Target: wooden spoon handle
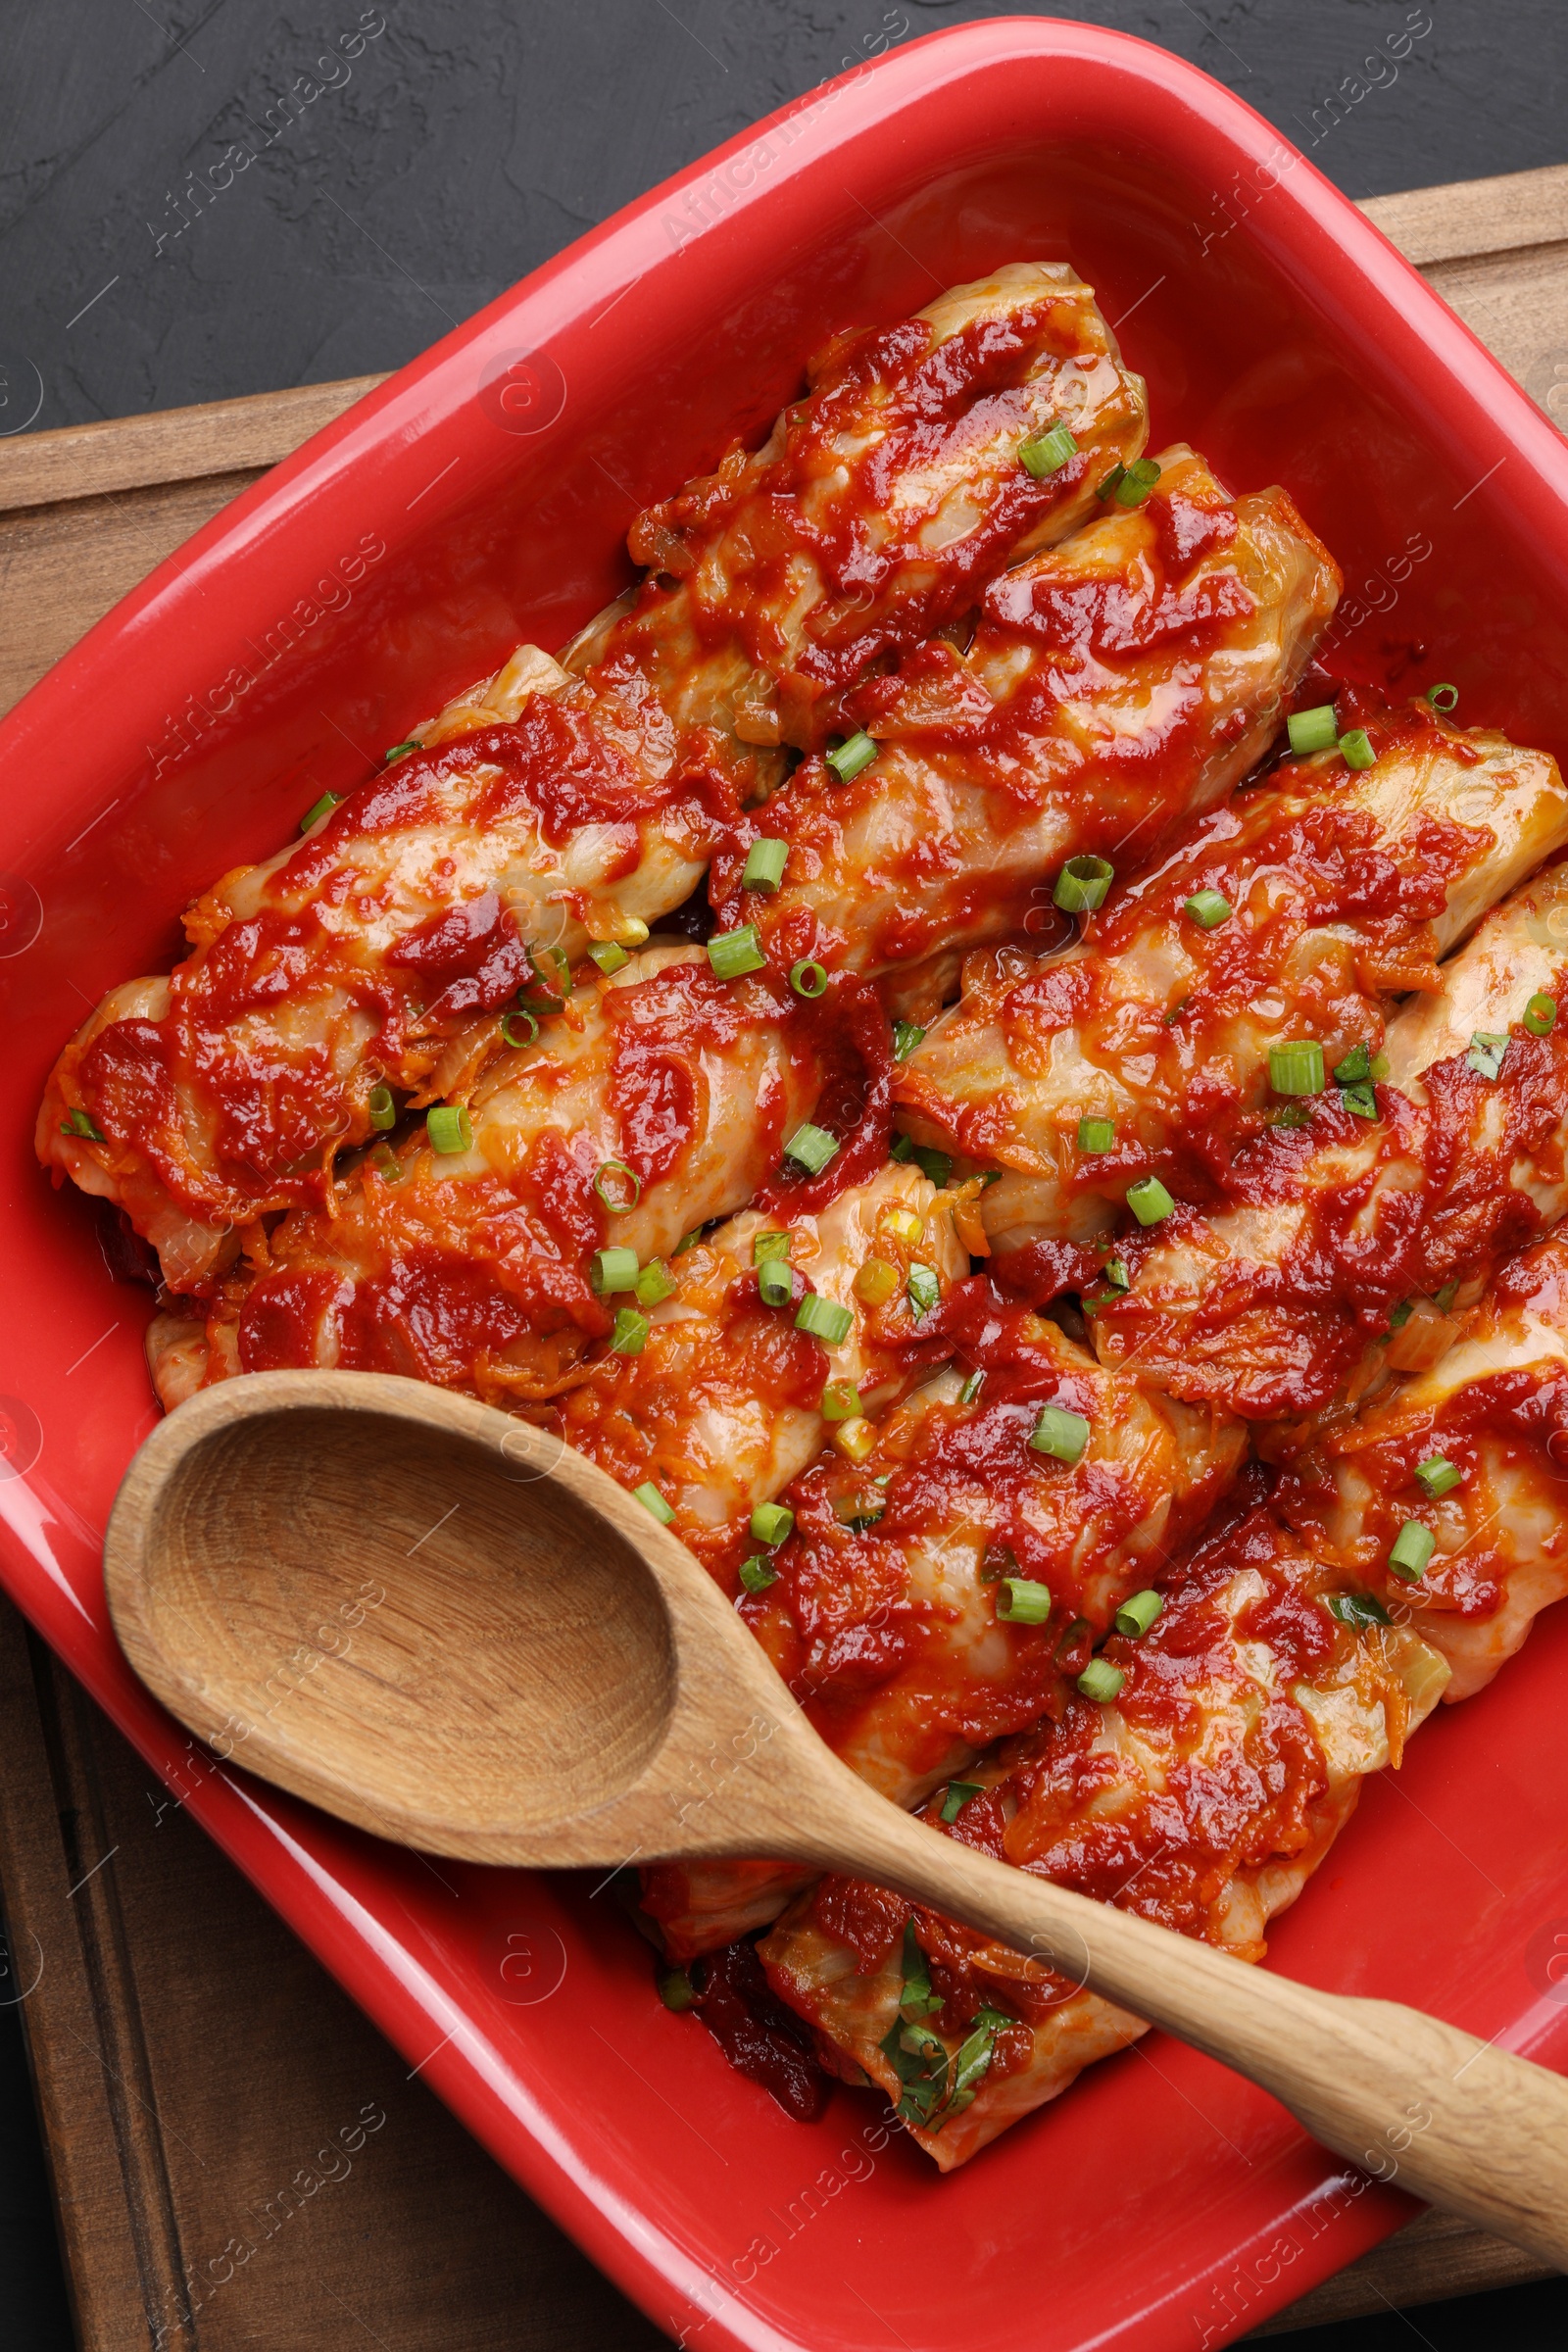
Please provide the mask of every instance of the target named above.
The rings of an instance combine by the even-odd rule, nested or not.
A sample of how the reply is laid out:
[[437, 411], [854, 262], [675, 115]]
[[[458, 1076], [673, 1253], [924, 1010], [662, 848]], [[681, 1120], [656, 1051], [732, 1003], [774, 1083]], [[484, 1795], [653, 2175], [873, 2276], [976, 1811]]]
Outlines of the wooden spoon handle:
[[1217, 1949], [985, 1857], [875, 1799], [842, 1802], [836, 1823], [840, 1855], [857, 1848], [858, 1869], [921, 1902], [968, 1923], [1231, 2066], [1278, 2097], [1319, 2141], [1376, 2177], [1493, 2231], [1568, 2271], [1568, 2081], [1401, 2004], [1328, 1993], [1240, 1962]]

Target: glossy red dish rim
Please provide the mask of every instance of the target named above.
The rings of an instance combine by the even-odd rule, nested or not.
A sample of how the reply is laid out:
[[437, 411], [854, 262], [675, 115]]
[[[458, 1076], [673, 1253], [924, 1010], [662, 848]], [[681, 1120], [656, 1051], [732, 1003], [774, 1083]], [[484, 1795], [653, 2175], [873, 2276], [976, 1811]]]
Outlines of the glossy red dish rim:
[[[476, 416], [520, 352], [531, 428], [579, 369], [636, 382], [640, 286], [678, 267], [719, 284], [738, 236], [760, 254], [860, 205], [854, 187], [908, 172], [910, 147], [937, 128], [970, 145], [1007, 109], [1037, 108], [1042, 128], [1102, 89], [1129, 143], [1145, 138], [1202, 160], [1235, 233], [1288, 259], [1307, 300], [1318, 281], [1367, 319], [1385, 379], [1442, 380], [1435, 454], [1475, 479], [1479, 514], [1497, 496], [1486, 466], [1518, 460], [1559, 573], [1568, 583], [1568, 454], [1559, 437], [1376, 230], [1251, 110], [1202, 74], [1150, 45], [1077, 24], [1016, 18], [939, 30], [843, 77], [723, 147], [597, 229], [393, 378], [229, 507], [91, 631], [0, 728], [7, 775], [24, 780], [0, 834], [24, 928], [29, 872], [64, 873], [100, 821], [122, 858], [136, 854], [107, 823], [119, 804], [230, 727], [222, 675], [180, 701], [198, 664], [204, 681], [238, 629], [265, 632], [282, 595], [310, 585], [325, 548], [353, 548], [368, 516], [388, 558], [415, 561], [433, 522], [464, 515], [518, 451]], [[38, 1475], [0, 1477], [4, 1586], [191, 1809], [482, 2141], [661, 2325], [709, 2345], [827, 2348], [821, 2322], [772, 2288], [770, 2264], [715, 2232], [679, 2234], [655, 2217], [645, 2176], [658, 2144], [609, 2157], [563, 2101], [538, 2094], [483, 2019], [465, 2011], [458, 1966], [411, 1910], [395, 1859], [234, 1772], [210, 1772], [130, 1676], [112, 1639], [90, 1569], [114, 1474], [152, 1418], [135, 1351], [108, 1334], [90, 1412], [105, 1426], [80, 1486], [50, 1479], [47, 1435]], [[1265, 2100], [1215, 2089], [1208, 2112], [1246, 2116], [1248, 2183], [1196, 2164], [1165, 2231], [1122, 2251], [1131, 2283], [1108, 2295], [1102, 2325], [1059, 2311], [1076, 2343], [1219, 2342], [1289, 2300], [1407, 2218], [1407, 2201], [1384, 2188], [1352, 2183], [1322, 2229], [1291, 2230], [1343, 2168], [1279, 2132]], [[847, 2303], [840, 2342], [907, 2341], [864, 2297], [885, 2265], [918, 2263], [923, 2235], [959, 2189], [908, 2173], [909, 2240], [877, 2245], [838, 2209], [810, 2243], [838, 2251], [875, 2327]], [[1546, 1995], [1526, 2010], [1457, 2019], [1542, 2057], [1568, 2053], [1568, 2013]], [[1409, 1797], [1445, 1838], [1445, 1796], [1472, 1766], [1479, 1735], [1455, 1731]], [[35, 1230], [27, 1085], [8, 1138], [6, 1230]], [[997, 2345], [1038, 2341], [1039, 2274], [1010, 2297], [993, 2278], [984, 2318]], [[1233, 2081], [1157, 2042], [1115, 2067], [1152, 2066], [1191, 2105], [1191, 2085]], [[1545, 1627], [1517, 1670], [1520, 1716], [1543, 1706], [1561, 1631]], [[69, 1415], [94, 1343], [38, 1396]], [[1292, 1918], [1275, 1944], [1276, 1965], [1300, 1952], [1320, 1972], [1322, 1949]], [[1072, 2101], [1089, 2134], [1104, 2097], [1087, 2082]], [[549, 1888], [538, 1897], [541, 1937], [568, 1920]], [[402, 716], [431, 707], [423, 670]], [[140, 967], [104, 951], [104, 980]], [[605, 1964], [609, 1988], [630, 1980], [620, 1961]], [[1542, 1900], [1568, 1900], [1543, 1867]]]

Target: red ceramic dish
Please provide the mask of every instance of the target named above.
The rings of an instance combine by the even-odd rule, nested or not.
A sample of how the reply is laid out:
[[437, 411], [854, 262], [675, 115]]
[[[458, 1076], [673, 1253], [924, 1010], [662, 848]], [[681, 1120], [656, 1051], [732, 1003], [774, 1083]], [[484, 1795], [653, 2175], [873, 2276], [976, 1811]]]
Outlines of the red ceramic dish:
[[[808, 98], [598, 230], [402, 373], [219, 517], [91, 633], [5, 723], [0, 952], [8, 1056], [0, 1490], [5, 1586], [204, 1824], [478, 2135], [663, 2328], [705, 2347], [1034, 2346], [1046, 2296], [1055, 2345], [1218, 2343], [1298, 2294], [1406, 2218], [1404, 2199], [1315, 2150], [1269, 2099], [1184, 2048], [1153, 2036], [946, 2181], [884, 2128], [880, 2101], [840, 2090], [819, 2125], [798, 2127], [726, 2066], [702, 2029], [658, 2007], [646, 1950], [591, 1886], [442, 1867], [355, 1836], [203, 1755], [134, 1684], [111, 1638], [100, 1586], [100, 1535], [119, 1476], [154, 1415], [139, 1346], [147, 1297], [113, 1278], [84, 1200], [47, 1187], [29, 1150], [33, 1103], [68, 1029], [112, 982], [173, 959], [176, 910], [227, 864], [268, 853], [322, 790], [347, 787], [384, 746], [527, 635], [554, 646], [621, 583], [630, 515], [772, 416], [826, 331], [906, 313], [938, 289], [1009, 259], [1073, 257], [1150, 381], [1155, 442], [1190, 437], [1237, 490], [1282, 478], [1348, 568], [1337, 665], [1384, 672], [1422, 646], [1422, 674], [1458, 682], [1466, 715], [1568, 758], [1558, 683], [1568, 670], [1568, 448], [1357, 212], [1236, 98], [1152, 46], [1034, 18], [941, 31]], [[1272, 1965], [1316, 1983], [1408, 1999], [1548, 2063], [1568, 2056], [1568, 1857], [1559, 1835], [1568, 1783], [1559, 1719], [1568, 1624], [1559, 1612], [1494, 1688], [1426, 1732], [1401, 1774], [1374, 1784], [1343, 1847], [1273, 1937]], [[1401, 2119], [1392, 2117], [1368, 2168], [1395, 2176]]]

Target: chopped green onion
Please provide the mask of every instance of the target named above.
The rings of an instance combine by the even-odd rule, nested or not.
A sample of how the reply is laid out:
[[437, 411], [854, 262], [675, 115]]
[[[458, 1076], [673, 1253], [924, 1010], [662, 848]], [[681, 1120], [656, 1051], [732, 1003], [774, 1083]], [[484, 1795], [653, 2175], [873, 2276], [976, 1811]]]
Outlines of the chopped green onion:
[[803, 1123], [785, 1144], [783, 1150], [786, 1156], [794, 1159], [811, 1174], [821, 1174], [840, 1149], [838, 1140], [826, 1131], [809, 1123]]
[[975, 2098], [992, 2062], [997, 2034], [1017, 2021], [1008, 2014], [983, 2007], [976, 2015], [973, 2029], [955, 2055], [952, 2087], [947, 2101], [943, 2120], [962, 2112]]
[[1128, 1187], [1125, 1197], [1126, 1202], [1142, 1226], [1151, 1226], [1162, 1220], [1173, 1212], [1176, 1203], [1166, 1188], [1156, 1177], [1147, 1177]]
[[[644, 920], [635, 916], [619, 915], [613, 935], [616, 943], [630, 949], [638, 949], [647, 943], [650, 935], [649, 924]], [[559, 950], [555, 952], [564, 971], [566, 967], [566, 960]]]
[[983, 1367], [971, 1372], [964, 1382], [957, 1400], [960, 1405], [969, 1406], [977, 1402], [985, 1383], [986, 1373]]
[[383, 1182], [390, 1184], [400, 1181], [404, 1172], [403, 1165], [393, 1148], [383, 1140], [375, 1144], [368, 1155], [369, 1164], [375, 1167]]
[[922, 1317], [940, 1302], [940, 1282], [935, 1270], [917, 1261], [909, 1266], [906, 1279], [906, 1289], [911, 1306], [917, 1319]]
[[674, 1511], [654, 1483], [648, 1480], [632, 1491], [632, 1497], [637, 1500], [662, 1524], [667, 1524], [674, 1519]]
[[893, 1025], [893, 1054], [895, 1062], [906, 1061], [925, 1037], [926, 1031], [924, 1027], [910, 1022], [899, 1021]]
[[1119, 1258], [1109, 1259], [1102, 1270], [1103, 1278], [1112, 1292], [1125, 1292], [1129, 1287], [1129, 1278], [1125, 1261]]
[[1446, 1315], [1450, 1312], [1456, 1298], [1460, 1282], [1455, 1278], [1442, 1286], [1434, 1296], [1433, 1302], [1441, 1313]]
[[470, 1117], [466, 1105], [442, 1105], [429, 1110], [426, 1117], [426, 1131], [431, 1149], [438, 1154], [451, 1155], [466, 1152], [472, 1148], [473, 1138]]
[[691, 2009], [697, 1997], [688, 1970], [682, 1966], [661, 1972], [657, 1980], [659, 1996], [663, 2006], [673, 2013], [683, 2013]]
[[1401, 1329], [1408, 1321], [1413, 1311], [1413, 1301], [1404, 1301], [1395, 1307], [1390, 1314], [1390, 1330]]
[[1291, 750], [1299, 756], [1334, 747], [1338, 740], [1338, 728], [1334, 704], [1330, 704], [1293, 714], [1288, 720], [1288, 735]]
[[424, 748], [416, 739], [409, 739], [388, 749], [384, 754], [384, 763], [390, 763], [402, 756]]
[[689, 1231], [676, 1245], [671, 1255], [679, 1255], [697, 1246], [702, 1238], [702, 1227]]
[[1079, 451], [1077, 441], [1066, 423], [1058, 419], [1051, 425], [1019, 443], [1017, 453], [1019, 461], [1034, 478], [1046, 478], [1057, 470]]
[[865, 1303], [874, 1307], [886, 1304], [901, 1287], [900, 1269], [887, 1259], [873, 1256], [866, 1259], [856, 1275], [853, 1286], [856, 1296]]
[[1344, 1108], [1354, 1115], [1366, 1119], [1376, 1119], [1379, 1115], [1375, 1093], [1370, 1084], [1353, 1084], [1341, 1087], [1341, 1101]]
[[[641, 1178], [623, 1162], [612, 1160], [600, 1165], [592, 1189], [610, 1214], [625, 1214], [637, 1206], [641, 1192]], [[629, 1187], [629, 1198], [624, 1196]]]
[[595, 1294], [601, 1296], [635, 1290], [641, 1270], [636, 1252], [629, 1248], [617, 1246], [599, 1250], [590, 1262], [590, 1282]]
[[1085, 854], [1067, 860], [1059, 872], [1054, 891], [1054, 904], [1066, 912], [1092, 911], [1102, 905], [1114, 876], [1114, 869], [1110, 862], [1097, 856]]
[[778, 1580], [779, 1571], [763, 1554], [755, 1554], [741, 1563], [739, 1570], [740, 1581], [747, 1592], [754, 1594], [760, 1593]]
[[1096, 496], [1102, 501], [1112, 493], [1126, 476], [1127, 468], [1122, 463], [1116, 462], [1097, 488]]
[[795, 1525], [795, 1515], [792, 1509], [776, 1502], [768, 1501], [758, 1505], [753, 1512], [749, 1523], [750, 1531], [755, 1539], [771, 1548], [776, 1548], [787, 1540]]
[[1386, 1607], [1375, 1595], [1367, 1592], [1326, 1594], [1325, 1604], [1331, 1615], [1344, 1625], [1358, 1630], [1372, 1625], [1391, 1627], [1393, 1622]]
[[[535, 979], [518, 993], [520, 998], [525, 997], [533, 999], [532, 1010], [554, 1012], [563, 1008], [569, 990], [569, 967], [564, 955], [556, 950], [537, 951], [530, 947], [526, 950]], [[541, 953], [548, 955], [557, 967], [557, 979], [548, 978], [541, 960]]]
[[1436, 1542], [1433, 1532], [1418, 1521], [1408, 1520], [1401, 1527], [1388, 1556], [1388, 1567], [1405, 1581], [1414, 1582], [1419, 1580], [1432, 1556]]
[[825, 993], [828, 983], [828, 975], [823, 965], [818, 961], [803, 958], [792, 966], [789, 976], [791, 988], [798, 995], [809, 1001], [819, 998]]
[[318, 820], [327, 815], [339, 805], [344, 797], [327, 791], [305, 812], [300, 821], [299, 829], [302, 835], [308, 833]]
[[1462, 1485], [1462, 1473], [1454, 1463], [1441, 1455], [1435, 1455], [1416, 1465], [1414, 1472], [1415, 1480], [1429, 1499], [1438, 1499]]
[[831, 1348], [842, 1345], [854, 1327], [855, 1318], [853, 1310], [817, 1293], [808, 1292], [801, 1301], [795, 1319], [795, 1327], [818, 1339]]
[[755, 925], [746, 925], [731, 932], [714, 936], [707, 944], [707, 952], [712, 971], [720, 979], [732, 979], [765, 967], [767, 961]]
[[1426, 699], [1435, 710], [1446, 712], [1451, 711], [1456, 706], [1459, 696], [1458, 688], [1453, 683], [1442, 682], [1428, 688]]
[[391, 1089], [383, 1083], [372, 1088], [368, 1099], [367, 1108], [369, 1125], [373, 1131], [387, 1131], [396, 1124], [397, 1107]]
[[1140, 1638], [1148, 1633], [1162, 1612], [1162, 1596], [1155, 1591], [1149, 1589], [1133, 1595], [1116, 1610], [1114, 1620], [1116, 1632], [1127, 1638]]
[[1321, 1044], [1316, 1041], [1293, 1041], [1269, 1049], [1269, 1075], [1271, 1088], [1275, 1093], [1295, 1097], [1312, 1096], [1323, 1092], [1325, 1087], [1324, 1055]]
[[605, 977], [611, 976], [625, 966], [629, 959], [625, 949], [612, 940], [591, 943], [588, 949], [588, 956]]
[[1371, 1074], [1371, 1055], [1369, 1047], [1362, 1041], [1352, 1048], [1341, 1061], [1334, 1066], [1333, 1076], [1336, 1083], [1343, 1086], [1366, 1083]]
[[829, 1422], [843, 1422], [858, 1416], [862, 1408], [858, 1389], [850, 1381], [836, 1381], [828, 1384], [823, 1391], [819, 1407], [822, 1417]]
[[1231, 906], [1217, 890], [1205, 888], [1183, 901], [1184, 910], [1194, 921], [1206, 930], [1212, 930], [1229, 920], [1234, 910]]
[[759, 1266], [771, 1261], [788, 1260], [791, 1252], [791, 1235], [785, 1230], [763, 1230], [755, 1234], [753, 1240], [753, 1265]]
[[1113, 493], [1116, 503], [1130, 509], [1140, 505], [1159, 481], [1161, 469], [1157, 462], [1144, 457], [1123, 468]]
[[850, 781], [876, 760], [879, 745], [865, 730], [858, 730], [840, 745], [828, 750], [824, 755], [826, 763], [834, 772], [841, 783]]
[[1101, 1656], [1093, 1657], [1077, 1678], [1076, 1687], [1083, 1695], [1102, 1704], [1110, 1703], [1119, 1695], [1126, 1679], [1125, 1674]]
[[753, 842], [749, 850], [742, 876], [742, 887], [775, 892], [781, 883], [788, 857], [788, 844], [783, 840], [760, 837]]
[[1349, 731], [1339, 739], [1338, 749], [1351, 769], [1362, 770], [1375, 763], [1376, 754], [1365, 731], [1358, 729]]
[[73, 1106], [60, 1124], [62, 1133], [96, 1142], [103, 1142], [107, 1140], [88, 1112], [79, 1106]]
[[1371, 1058], [1369, 1075], [1373, 1081], [1382, 1082], [1388, 1080], [1390, 1069], [1388, 1053], [1381, 1051]]
[[651, 1329], [649, 1318], [630, 1306], [616, 1309], [609, 1351], [628, 1355], [637, 1355], [643, 1351]]
[[1050, 1619], [1054, 1603], [1051, 1588], [1046, 1584], [1022, 1578], [1004, 1578], [998, 1581], [996, 1614], [1004, 1622], [1026, 1624], [1044, 1624]]
[[786, 1232], [769, 1231], [756, 1234], [753, 1245], [753, 1263], [758, 1272], [759, 1290], [762, 1302], [771, 1307], [787, 1305], [793, 1294], [793, 1272], [790, 1262], [790, 1235]]
[[676, 1287], [662, 1262], [655, 1257], [639, 1274], [635, 1286], [635, 1293], [640, 1304], [645, 1307], [652, 1307], [673, 1295]]
[[1494, 1081], [1499, 1076], [1509, 1041], [1506, 1033], [1486, 1033], [1478, 1031], [1472, 1034], [1470, 1048], [1466, 1057], [1468, 1067], [1483, 1079]]
[[508, 1013], [501, 1022], [501, 1033], [506, 1044], [517, 1051], [537, 1040], [540, 1025], [536, 1015], [524, 1009], [518, 1009]]
[[982, 1785], [954, 1780], [949, 1785], [941, 1806], [940, 1817], [943, 1823], [951, 1825], [956, 1820], [958, 1814], [971, 1798], [982, 1792]]
[[901, 1132], [896, 1134], [889, 1148], [889, 1154], [892, 1159], [916, 1165], [938, 1189], [945, 1188], [951, 1176], [953, 1165], [952, 1155], [930, 1147], [916, 1145], [910, 1137]]
[[1086, 1116], [1079, 1119], [1077, 1131], [1077, 1146], [1080, 1152], [1089, 1155], [1101, 1155], [1108, 1152], [1114, 1148], [1116, 1131], [1113, 1121], [1100, 1117]]
[[1545, 993], [1538, 993], [1530, 998], [1523, 1016], [1523, 1025], [1535, 1036], [1544, 1037], [1549, 1034], [1555, 1026], [1558, 1007], [1555, 1000]]
[[1047, 1404], [1042, 1407], [1027, 1444], [1034, 1450], [1072, 1466], [1080, 1460], [1087, 1447], [1091, 1433], [1091, 1424], [1085, 1417], [1066, 1408]]

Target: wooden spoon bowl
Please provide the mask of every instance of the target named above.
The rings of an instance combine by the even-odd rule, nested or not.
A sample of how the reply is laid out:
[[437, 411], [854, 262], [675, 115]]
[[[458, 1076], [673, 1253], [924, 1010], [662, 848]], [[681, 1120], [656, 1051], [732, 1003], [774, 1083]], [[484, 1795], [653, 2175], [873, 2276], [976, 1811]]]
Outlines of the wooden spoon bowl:
[[875, 1796], [817, 1740], [760, 1649], [686, 1548], [606, 1475], [545, 1433], [425, 1385], [382, 1376], [286, 1372], [243, 1377], [199, 1394], [159, 1427], [130, 1467], [113, 1511], [104, 1553], [110, 1604], [125, 1654], [156, 1695], [221, 1754], [363, 1828], [426, 1850], [491, 1863], [612, 1867], [636, 1859], [754, 1854], [869, 1877], [977, 1928], [1230, 2064], [1283, 2099], [1321, 2141], [1387, 2178], [1392, 2145], [1400, 2184], [1568, 2268], [1568, 2083], [1406, 2006], [1319, 1992], [973, 1851]]

